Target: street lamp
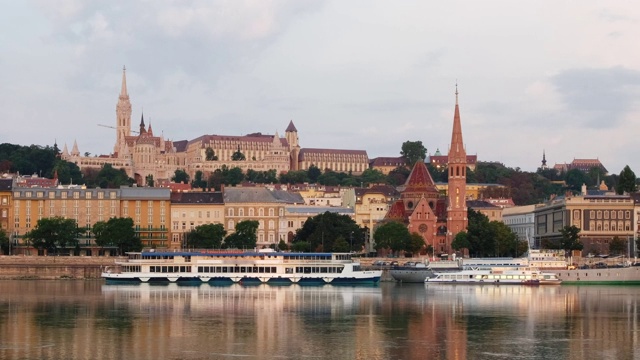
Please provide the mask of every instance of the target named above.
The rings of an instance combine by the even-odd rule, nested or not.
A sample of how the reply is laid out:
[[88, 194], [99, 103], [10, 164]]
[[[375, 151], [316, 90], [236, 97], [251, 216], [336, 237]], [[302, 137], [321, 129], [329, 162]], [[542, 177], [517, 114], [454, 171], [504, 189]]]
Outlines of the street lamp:
[[350, 243], [351, 243], [350, 247], [350, 251], [353, 252], [353, 231], [351, 231], [350, 236]]

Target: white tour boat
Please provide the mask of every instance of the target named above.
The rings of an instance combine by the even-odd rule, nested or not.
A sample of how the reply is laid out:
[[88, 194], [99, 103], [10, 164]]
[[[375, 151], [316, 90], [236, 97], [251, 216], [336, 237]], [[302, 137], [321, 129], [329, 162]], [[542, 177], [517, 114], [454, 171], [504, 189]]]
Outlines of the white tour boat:
[[533, 270], [507, 270], [485, 269], [469, 269], [453, 272], [443, 272], [435, 273], [434, 277], [425, 279], [425, 283], [467, 284], [505, 284], [534, 285], [559, 284], [562, 282], [555, 273], [535, 271]]
[[363, 270], [358, 262], [354, 262], [350, 253], [298, 253], [267, 251], [249, 252], [233, 251], [166, 252], [150, 251], [144, 252], [128, 253], [128, 258], [123, 261], [116, 261], [115, 266], [106, 268], [101, 274], [107, 283], [140, 282], [145, 283], [162, 282], [169, 283], [193, 282], [200, 283], [227, 282], [288, 283], [375, 284], [379, 282], [382, 270]]

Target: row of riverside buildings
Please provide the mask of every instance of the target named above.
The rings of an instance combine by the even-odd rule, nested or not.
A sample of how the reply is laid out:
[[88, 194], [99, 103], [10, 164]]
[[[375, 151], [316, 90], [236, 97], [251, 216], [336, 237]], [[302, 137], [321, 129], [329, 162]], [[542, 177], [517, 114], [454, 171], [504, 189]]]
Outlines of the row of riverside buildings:
[[[370, 240], [378, 223], [389, 220], [402, 222], [412, 232], [420, 234], [427, 246], [432, 246], [436, 254], [451, 254], [451, 242], [457, 233], [467, 228], [467, 208], [478, 210], [493, 220], [503, 221], [534, 247], [560, 238], [559, 230], [568, 224], [581, 227], [586, 252], [608, 253], [608, 243], [615, 237], [634, 239], [638, 231], [639, 212], [634, 196], [615, 196], [602, 189], [597, 193], [588, 193], [585, 188], [582, 195], [557, 197], [547, 203], [516, 208], [509, 199], [478, 199], [482, 190], [498, 184], [469, 184], [466, 180], [466, 168], [475, 169], [477, 155], [467, 155], [463, 141], [457, 87], [451, 140], [447, 156], [438, 151], [427, 160], [435, 167], [447, 169], [448, 183], [434, 183], [423, 161], [416, 163], [404, 185], [397, 188], [381, 185], [364, 188], [341, 188], [309, 184], [227, 187], [218, 192], [185, 191], [184, 186], [145, 187], [146, 179], [153, 178], [155, 184], [167, 184], [176, 170], [184, 170], [192, 179], [199, 170], [205, 177], [224, 166], [259, 171], [275, 170], [279, 173], [295, 170], [307, 170], [313, 165], [320, 169], [358, 174], [371, 167], [386, 174], [405, 163], [402, 157], [384, 157], [369, 159], [365, 150], [323, 149], [301, 148], [295, 125], [290, 121], [283, 137], [258, 133], [243, 136], [203, 135], [191, 140], [173, 141], [154, 135], [151, 124], [145, 125], [143, 114], [137, 132], [131, 129], [132, 108], [127, 88], [126, 69], [123, 69], [121, 87], [116, 108], [116, 127], [116, 141], [111, 155], [82, 156], [75, 141], [70, 153], [65, 143], [61, 158], [78, 165], [81, 170], [99, 169], [106, 164], [126, 171], [136, 182], [136, 186], [116, 189], [89, 189], [79, 186], [58, 184], [56, 179], [20, 176], [0, 178], [0, 225], [10, 236], [14, 252], [28, 251], [23, 237], [41, 218], [59, 216], [75, 219], [79, 227], [86, 229], [80, 241], [82, 255], [93, 255], [103, 250], [96, 248], [90, 229], [97, 221], [105, 221], [112, 217], [129, 217], [133, 219], [136, 232], [146, 247], [176, 249], [184, 247], [184, 234], [200, 225], [212, 223], [223, 224], [228, 233], [233, 232], [236, 224], [244, 220], [256, 220], [260, 223], [257, 235], [258, 247], [269, 247], [283, 241], [290, 243], [295, 233], [309, 217], [329, 211], [351, 216], [357, 224], [368, 229]], [[245, 161], [233, 161], [232, 156], [239, 151], [245, 156]], [[373, 252], [374, 244], [369, 240], [362, 251]], [[543, 168], [547, 166], [543, 152]]]

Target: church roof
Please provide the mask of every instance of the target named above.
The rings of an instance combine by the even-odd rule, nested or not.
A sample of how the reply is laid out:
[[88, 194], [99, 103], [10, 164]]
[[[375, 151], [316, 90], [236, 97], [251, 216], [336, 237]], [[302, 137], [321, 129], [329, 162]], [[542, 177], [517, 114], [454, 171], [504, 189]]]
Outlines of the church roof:
[[438, 191], [432, 178], [426, 167], [425, 163], [422, 161], [417, 161], [414, 166], [410, 174], [405, 183], [405, 188], [403, 193], [434, 193], [438, 194]]

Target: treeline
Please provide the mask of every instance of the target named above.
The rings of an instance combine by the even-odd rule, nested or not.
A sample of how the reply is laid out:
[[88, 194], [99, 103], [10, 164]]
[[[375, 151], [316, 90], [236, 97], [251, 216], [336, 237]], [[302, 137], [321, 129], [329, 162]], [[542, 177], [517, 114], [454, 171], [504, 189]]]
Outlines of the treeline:
[[[567, 192], [579, 193], [583, 184], [592, 189], [604, 181], [608, 188], [620, 192], [632, 192], [636, 190], [636, 176], [628, 166], [619, 174], [605, 175], [601, 168], [595, 167], [586, 172], [576, 169], [559, 173], [553, 169], [539, 169], [535, 172], [522, 171], [519, 167], [511, 168], [496, 162], [478, 162], [474, 171], [467, 169], [467, 183], [503, 184], [504, 188], [490, 186], [480, 194], [483, 198], [494, 197], [510, 197], [518, 206], [539, 203], [553, 195], [561, 195]], [[401, 153], [406, 160], [407, 165], [398, 167], [386, 175], [377, 170], [369, 169], [358, 175], [310, 166], [309, 170], [291, 171], [279, 175], [275, 170], [261, 171], [249, 170], [244, 172], [238, 167], [223, 166], [209, 175], [198, 170], [192, 180], [184, 170], [177, 170], [172, 178], [174, 182], [189, 183], [196, 188], [209, 189], [220, 189], [222, 185], [235, 186], [245, 182], [264, 184], [280, 183], [284, 184], [315, 183], [328, 186], [368, 186], [372, 184], [385, 184], [396, 186], [404, 184], [410, 173], [411, 165], [425, 157], [426, 151], [421, 142], [407, 142], [403, 144]], [[115, 188], [125, 185], [132, 185], [135, 181], [128, 177], [124, 170], [107, 165], [100, 169], [85, 169], [82, 173], [76, 165], [60, 159], [60, 150], [55, 146], [21, 146], [4, 143], [0, 145], [0, 172], [19, 173], [23, 175], [37, 174], [38, 176], [50, 178], [56, 173], [61, 184], [83, 184], [88, 187]], [[448, 181], [446, 168], [437, 168], [427, 163], [428, 169], [434, 181], [444, 183]], [[145, 179], [145, 186], [154, 186], [156, 180], [150, 176]]]

